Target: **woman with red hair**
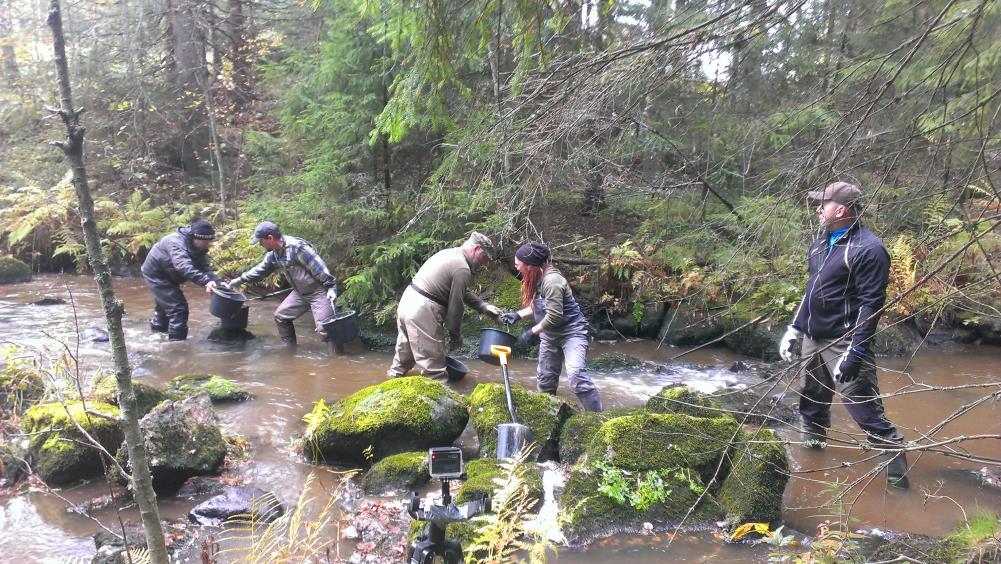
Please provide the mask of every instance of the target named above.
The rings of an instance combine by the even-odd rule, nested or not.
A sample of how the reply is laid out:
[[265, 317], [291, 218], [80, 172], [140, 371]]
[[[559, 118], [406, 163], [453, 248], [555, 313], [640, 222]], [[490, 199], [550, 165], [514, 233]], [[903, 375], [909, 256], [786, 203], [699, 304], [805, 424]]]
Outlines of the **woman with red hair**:
[[602, 410], [600, 396], [585, 367], [585, 358], [589, 343], [587, 321], [575, 299], [567, 281], [551, 263], [549, 247], [541, 243], [533, 242], [521, 246], [515, 253], [515, 266], [521, 277], [521, 292], [523, 309], [503, 314], [500, 319], [509, 324], [533, 315], [535, 323], [525, 336], [540, 335], [540, 344], [537, 375], [539, 391], [552, 394], [556, 393], [561, 372], [565, 364], [570, 386], [585, 410], [598, 412]]

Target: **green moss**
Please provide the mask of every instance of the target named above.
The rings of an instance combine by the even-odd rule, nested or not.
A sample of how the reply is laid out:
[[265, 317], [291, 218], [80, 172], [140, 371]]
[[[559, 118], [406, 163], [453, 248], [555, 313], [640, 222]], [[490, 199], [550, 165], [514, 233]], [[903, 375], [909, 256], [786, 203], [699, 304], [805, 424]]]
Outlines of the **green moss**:
[[[501, 465], [501, 461], [493, 458], [483, 458], [470, 461], [466, 466], [467, 479], [462, 485], [454, 499], [455, 504], [465, 503], [488, 496], [492, 497], [499, 486], [495, 480], [505, 477], [505, 472]], [[525, 463], [515, 468], [515, 475], [528, 486], [528, 496], [542, 502], [544, 495], [541, 472], [535, 464]]]
[[0, 414], [9, 413], [20, 414], [40, 400], [45, 392], [45, 383], [44, 376], [37, 370], [15, 364], [10, 364], [0, 372]]
[[559, 442], [559, 458], [561, 462], [574, 464], [585, 451], [590, 441], [603, 423], [613, 418], [631, 415], [635, 415], [643, 412], [642, 408], [618, 408], [601, 412], [594, 412], [582, 411], [574, 413], [564, 424], [561, 431]]
[[372, 456], [376, 461], [393, 454], [427, 449], [431, 447], [451, 444], [461, 433], [468, 421], [468, 402], [464, 397], [450, 390], [440, 382], [419, 376], [392, 379], [377, 385], [364, 388], [331, 405], [328, 414], [315, 428], [311, 436], [305, 437], [307, 443], [306, 454], [318, 460], [334, 463], [365, 464], [368, 459], [364, 451], [370, 447]]
[[641, 471], [668, 468], [690, 468], [696, 470], [704, 482], [709, 483], [719, 470], [719, 477], [724, 477], [728, 469], [724, 455], [728, 452], [731, 439], [739, 428], [738, 423], [731, 417], [707, 418], [696, 418], [679, 414], [652, 414], [648, 413], [610, 419], [600, 426], [587, 449], [588, 460], [604, 460], [611, 464], [630, 471]]
[[170, 390], [183, 395], [193, 395], [203, 391], [208, 393], [213, 403], [240, 401], [248, 399], [251, 394], [239, 388], [236, 384], [229, 380], [214, 374], [186, 374], [175, 377]]
[[[672, 473], [667, 475], [665, 482], [670, 491], [666, 500], [641, 511], [627, 504], [620, 504], [599, 491], [600, 483], [600, 472], [585, 465], [576, 465], [567, 480], [560, 502], [559, 523], [570, 545], [587, 544], [597, 538], [620, 532], [639, 532], [645, 522], [675, 523], [684, 518], [688, 524], [694, 527], [716, 521], [723, 512], [711, 494], [705, 494], [699, 502], [699, 495], [692, 489], [687, 481], [678, 480]], [[695, 510], [689, 516], [688, 511], [694, 506]]]
[[122, 442], [124, 436], [118, 425], [119, 410], [114, 406], [98, 402], [87, 402], [87, 409], [114, 418], [110, 419], [86, 413], [82, 402], [72, 401], [65, 404], [49, 403], [35, 405], [24, 414], [21, 423], [23, 431], [32, 434], [29, 449], [34, 459], [33, 470], [50, 485], [66, 485], [100, 475], [103, 469], [99, 451], [90, 445], [74, 424], [73, 419], [109, 452], [114, 452]]
[[[136, 400], [138, 412], [140, 418], [161, 402], [171, 398], [166, 393], [150, 385], [139, 382], [133, 381], [132, 385]], [[101, 377], [95, 384], [92, 394], [94, 400], [113, 405], [118, 406], [117, 389], [116, 379], [112, 376]]]
[[369, 494], [380, 494], [390, 489], [409, 490], [428, 482], [430, 478], [428, 471], [427, 452], [407, 452], [389, 456], [376, 463], [364, 476], [362, 483], [364, 491]]
[[521, 297], [521, 281], [514, 277], [508, 276], [504, 276], [496, 285], [494, 291], [494, 298], [491, 303], [505, 311], [510, 310], [518, 310], [523, 308]]
[[657, 395], [650, 398], [645, 406], [648, 411], [656, 413], [675, 413], [688, 415], [694, 417], [710, 418], [722, 416], [722, 408], [721, 404], [704, 394], [690, 389], [682, 384], [664, 387]]
[[[574, 412], [573, 407], [563, 399], [549, 394], [531, 392], [520, 385], [511, 385], [511, 391], [518, 422], [529, 427], [532, 433], [532, 439], [535, 444], [533, 454], [543, 461], [557, 458], [559, 450], [559, 437], [564, 423]], [[511, 422], [503, 386], [492, 384], [478, 384], [469, 397], [471, 406], [470, 415], [479, 439], [479, 452], [483, 455], [495, 455], [497, 447], [497, 429], [500, 424]]]
[[947, 538], [954, 539], [959, 543], [967, 547], [973, 547], [981, 541], [995, 537], [1001, 532], [1001, 521], [996, 513], [988, 512], [985, 511], [971, 516], [966, 522], [961, 525], [951, 534]]
[[4, 284], [24, 282], [30, 281], [32, 277], [30, 266], [16, 258], [9, 256], [0, 256], [0, 284]]
[[620, 353], [605, 353], [596, 358], [587, 360], [587, 366], [590, 370], [599, 371], [608, 371], [621, 370], [631, 368], [635, 368], [643, 364], [643, 361], [633, 356]]
[[750, 522], [767, 522], [775, 524], [781, 520], [782, 499], [789, 472], [787, 454], [781, 439], [770, 430], [760, 430], [752, 434], [744, 436], [734, 452], [732, 469], [723, 484], [720, 497], [722, 504], [725, 508], [727, 525], [731, 527]]

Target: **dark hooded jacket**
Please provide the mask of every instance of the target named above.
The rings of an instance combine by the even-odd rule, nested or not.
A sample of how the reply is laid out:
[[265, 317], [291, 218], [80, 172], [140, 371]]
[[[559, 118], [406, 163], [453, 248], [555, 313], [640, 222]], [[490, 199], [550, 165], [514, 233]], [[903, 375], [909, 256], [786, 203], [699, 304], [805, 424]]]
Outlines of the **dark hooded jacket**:
[[177, 232], [166, 236], [156, 243], [149, 252], [142, 266], [142, 274], [146, 280], [155, 285], [179, 285], [186, 281], [191, 281], [202, 286], [206, 285], [211, 281], [221, 281], [212, 271], [209, 265], [207, 251], [198, 250], [193, 244], [193, 239], [189, 227], [180, 227]]

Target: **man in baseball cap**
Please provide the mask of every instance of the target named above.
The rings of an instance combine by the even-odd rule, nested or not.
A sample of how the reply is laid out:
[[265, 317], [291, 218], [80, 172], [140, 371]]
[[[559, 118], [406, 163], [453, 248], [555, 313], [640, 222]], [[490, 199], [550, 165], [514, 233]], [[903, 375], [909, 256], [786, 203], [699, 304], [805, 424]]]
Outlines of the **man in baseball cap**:
[[281, 237], [281, 232], [277, 224], [270, 221], [261, 221], [255, 228], [253, 236], [250, 241], [251, 244], [258, 244], [262, 240], [266, 239], [269, 235], [277, 239]]

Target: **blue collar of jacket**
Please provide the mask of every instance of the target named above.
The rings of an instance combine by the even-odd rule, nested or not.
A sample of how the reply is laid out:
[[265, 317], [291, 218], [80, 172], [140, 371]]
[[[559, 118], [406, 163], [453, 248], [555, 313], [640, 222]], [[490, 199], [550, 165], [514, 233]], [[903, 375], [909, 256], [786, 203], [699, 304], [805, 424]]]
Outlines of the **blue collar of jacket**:
[[837, 230], [828, 232], [828, 247], [829, 249], [834, 246], [836, 242], [844, 236], [851, 228], [850, 226]]

